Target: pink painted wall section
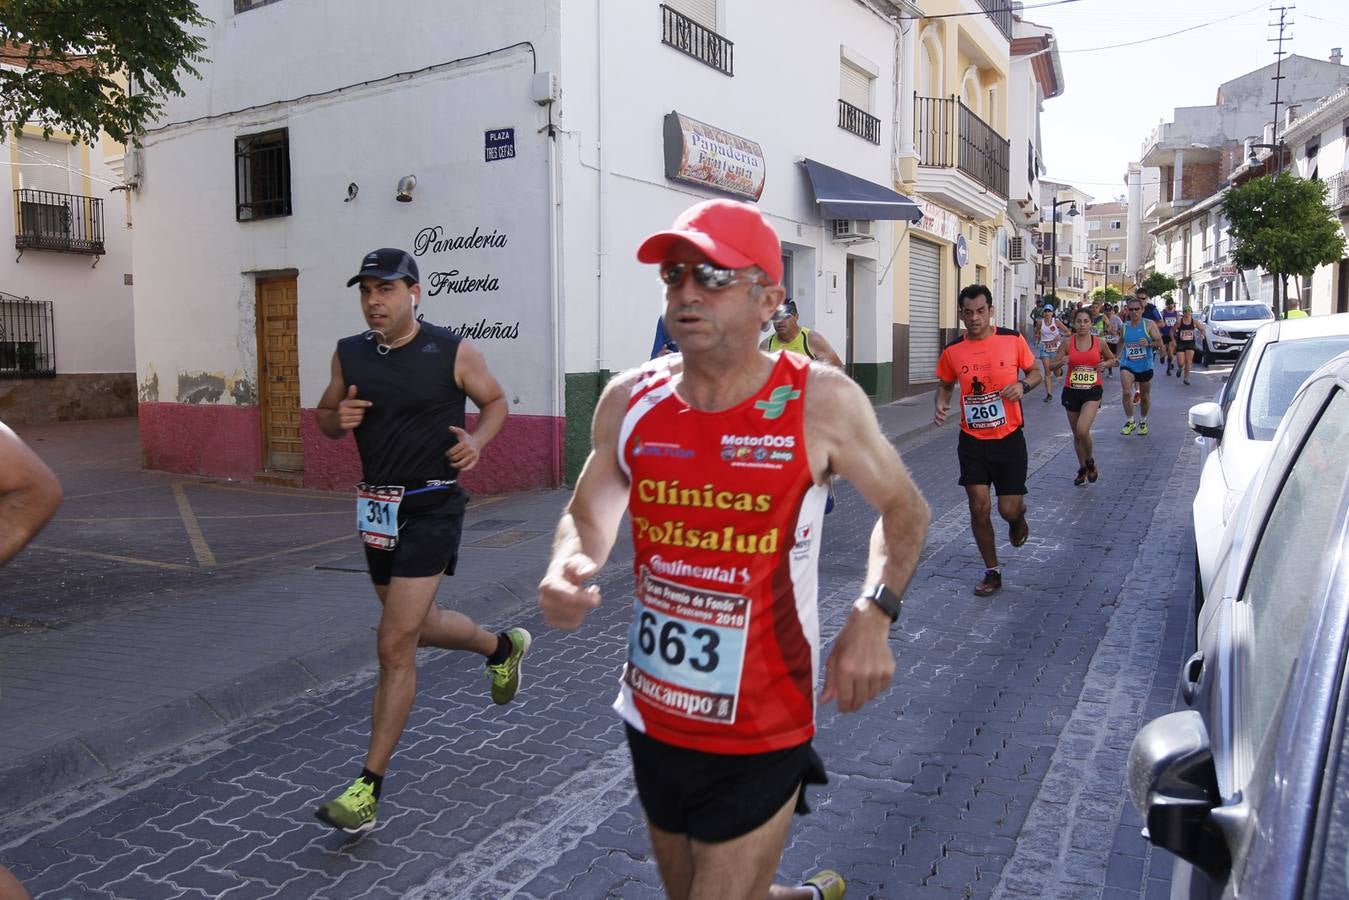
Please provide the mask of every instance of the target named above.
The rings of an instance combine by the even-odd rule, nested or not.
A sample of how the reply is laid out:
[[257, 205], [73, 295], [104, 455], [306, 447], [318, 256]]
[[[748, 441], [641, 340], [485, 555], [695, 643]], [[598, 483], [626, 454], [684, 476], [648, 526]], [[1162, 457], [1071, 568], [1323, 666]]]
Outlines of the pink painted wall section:
[[[470, 493], [493, 494], [558, 486], [561, 482], [564, 418], [513, 415], [508, 417], [502, 429], [484, 452], [477, 466], [461, 478], [462, 484]], [[348, 437], [333, 441], [319, 430], [313, 409], [301, 412], [301, 429], [305, 458], [304, 484], [309, 487], [332, 490], [347, 490], [360, 481], [361, 471], [354, 438]], [[477, 414], [469, 413], [466, 418], [466, 427], [471, 433], [476, 426]]]
[[[142, 402], [139, 406], [140, 435], [143, 461], [147, 468], [182, 473], [253, 480], [261, 470], [260, 410], [256, 407]], [[564, 419], [550, 416], [510, 416], [473, 471], [463, 475], [462, 483], [471, 493], [490, 494], [553, 487], [561, 483]], [[360, 480], [361, 472], [354, 438], [330, 439], [319, 430], [313, 409], [301, 410], [301, 429], [305, 459], [303, 482], [306, 487], [346, 491]], [[466, 425], [470, 432], [476, 427], [476, 414], [469, 414]]]
[[147, 468], [187, 474], [198, 474], [252, 480], [261, 468], [260, 412], [257, 407], [221, 405], [142, 402], [137, 406], [143, 463]]

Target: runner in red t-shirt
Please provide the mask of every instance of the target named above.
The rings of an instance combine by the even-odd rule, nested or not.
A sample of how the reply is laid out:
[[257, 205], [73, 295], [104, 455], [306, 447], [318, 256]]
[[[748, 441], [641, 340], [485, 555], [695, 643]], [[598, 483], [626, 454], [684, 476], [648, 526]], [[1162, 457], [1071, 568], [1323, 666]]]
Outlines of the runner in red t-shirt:
[[948, 418], [953, 388], [960, 386], [961, 414], [958, 453], [961, 471], [959, 482], [966, 489], [973, 532], [985, 566], [985, 575], [973, 591], [978, 597], [990, 596], [1001, 588], [1001, 576], [991, 520], [990, 484], [997, 490], [999, 515], [1009, 523], [1009, 538], [1014, 548], [1024, 544], [1029, 535], [1025, 504], [1028, 457], [1023, 431], [1022, 397], [1042, 379], [1029, 346], [1017, 331], [994, 327], [989, 288], [975, 283], [960, 290], [958, 305], [967, 332], [944, 349], [934, 373], [941, 383], [936, 391], [934, 421], [939, 426]]
[[1074, 332], [1056, 353], [1053, 363], [1061, 367], [1066, 361], [1068, 368], [1061, 397], [1074, 438], [1074, 448], [1079, 461], [1079, 468], [1073, 484], [1080, 486], [1089, 481], [1095, 483], [1099, 475], [1093, 455], [1093, 441], [1091, 431], [1103, 394], [1101, 379], [1111, 366], [1118, 366], [1118, 359], [1093, 330], [1092, 314], [1089, 310], [1080, 309], [1073, 316]]
[[[659, 264], [666, 297], [665, 325], [681, 351], [619, 376], [607, 386], [594, 415], [593, 448], [558, 528], [550, 565], [540, 585], [540, 606], [552, 626], [575, 630], [599, 600], [598, 587], [585, 587], [607, 560], [625, 509], [631, 513], [636, 587], [626, 663], [616, 707], [626, 723], [636, 785], [668, 896], [841, 898], [843, 879], [824, 871], [797, 889], [771, 886], [795, 810], [804, 812], [803, 785], [824, 780], [823, 766], [811, 747], [816, 704], [836, 698], [841, 712], [854, 712], [888, 686], [895, 667], [888, 633], [920, 556], [929, 510], [895, 450], [882, 434], [867, 397], [842, 371], [789, 353], [767, 354], [757, 348], [759, 333], [783, 301], [781, 248], [771, 225], [752, 204], [710, 199], [682, 213], [673, 229], [650, 236], [637, 252], [640, 261]], [[865, 586], [824, 667], [824, 688], [817, 694], [820, 643], [816, 601], [821, 524], [829, 477], [841, 474], [882, 514], [872, 533]]]

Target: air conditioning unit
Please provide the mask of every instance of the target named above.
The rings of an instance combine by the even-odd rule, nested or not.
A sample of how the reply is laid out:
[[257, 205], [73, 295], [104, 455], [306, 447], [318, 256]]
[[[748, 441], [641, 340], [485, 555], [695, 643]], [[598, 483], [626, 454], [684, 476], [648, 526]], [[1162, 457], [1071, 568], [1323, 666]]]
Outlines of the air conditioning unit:
[[834, 219], [832, 236], [835, 241], [842, 242], [853, 242], [874, 239], [875, 222], [868, 220], [850, 220]]
[[1025, 237], [1014, 237], [1009, 240], [1008, 260], [1012, 263], [1021, 263], [1027, 261], [1025, 241]]

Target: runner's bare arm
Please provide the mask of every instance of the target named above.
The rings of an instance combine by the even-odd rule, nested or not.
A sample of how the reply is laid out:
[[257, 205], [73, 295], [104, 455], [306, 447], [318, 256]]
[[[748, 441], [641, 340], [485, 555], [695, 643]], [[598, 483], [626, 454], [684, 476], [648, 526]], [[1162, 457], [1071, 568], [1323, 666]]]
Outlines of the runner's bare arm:
[[461, 428], [451, 425], [449, 430], [455, 434], [457, 441], [446, 454], [452, 466], [460, 471], [467, 471], [475, 466], [482, 450], [500, 430], [508, 414], [508, 404], [503, 390], [488, 368], [480, 350], [467, 341], [461, 341], [455, 363], [455, 382], [479, 410], [477, 426], [471, 435]]
[[1099, 368], [1107, 368], [1113, 366], [1118, 365], [1118, 359], [1114, 353], [1110, 350], [1105, 341], [1099, 341], [1098, 344], [1100, 349], [1102, 360], [1102, 364]]
[[817, 331], [812, 331], [810, 335], [810, 342], [818, 360], [840, 369], [844, 368], [843, 362], [828, 340]]
[[[817, 483], [833, 472], [849, 480], [881, 515], [871, 533], [866, 585], [883, 584], [902, 597], [916, 569], [930, 518], [930, 509], [898, 454], [882, 433], [868, 398], [843, 371], [815, 366], [811, 371], [806, 393], [807, 454]], [[889, 645], [890, 618], [869, 600], [856, 603], [828, 658], [821, 703], [836, 699], [841, 712], [854, 712], [888, 686], [894, 674], [894, 658]]]
[[334, 351], [331, 363], [331, 379], [320, 399], [315, 414], [320, 430], [330, 438], [337, 439], [358, 426], [363, 419], [365, 409], [373, 404], [369, 401], [357, 399], [358, 385], [346, 386], [338, 356]]
[[55, 475], [8, 427], [0, 423], [0, 566], [9, 561], [36, 535], [55, 513], [62, 500], [62, 489]]
[[595, 576], [606, 561], [615, 541], [618, 527], [628, 503], [629, 482], [617, 460], [620, 432], [629, 394], [638, 374], [633, 371], [612, 381], [606, 387], [597, 406], [592, 427], [592, 450], [583, 468], [572, 497], [559, 522], [547, 571], [539, 585], [539, 603], [546, 621], [553, 627], [568, 630], [579, 628], [589, 610], [598, 606], [600, 599], [598, 586], [583, 587], [585, 581]]
[[949, 382], [941, 381], [935, 391], [934, 412], [934, 423], [938, 426], [942, 425], [950, 413], [950, 402], [956, 382]]
[[1155, 323], [1151, 320], [1145, 320], [1147, 324], [1146, 327], [1154, 349], [1159, 350], [1163, 349], [1160, 331]]

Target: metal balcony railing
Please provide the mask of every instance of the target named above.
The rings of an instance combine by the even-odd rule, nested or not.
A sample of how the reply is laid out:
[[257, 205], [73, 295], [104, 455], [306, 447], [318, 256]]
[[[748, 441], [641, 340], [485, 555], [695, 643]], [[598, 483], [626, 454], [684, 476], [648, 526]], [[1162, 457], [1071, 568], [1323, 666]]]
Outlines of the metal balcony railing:
[[102, 198], [29, 189], [14, 190], [16, 217], [15, 247], [20, 250], [29, 249], [51, 250], [87, 254], [105, 254]]
[[1012, 5], [1009, 0], [979, 0], [980, 6], [1004, 37], [1010, 40], [1012, 35]]
[[1326, 186], [1326, 201], [1330, 211], [1339, 212], [1349, 208], [1349, 172], [1339, 172], [1324, 179]]
[[660, 7], [662, 19], [662, 42], [729, 76], [733, 76], [733, 59], [734, 43], [663, 3]]
[[846, 101], [839, 99], [838, 126], [875, 144], [880, 144], [880, 119], [854, 106]]
[[955, 97], [939, 98], [915, 96], [915, 141], [920, 166], [955, 167], [982, 186], [1005, 199], [1008, 195], [1010, 147], [1009, 142]]
[[0, 379], [51, 377], [56, 376], [52, 301], [34, 301], [27, 298], [0, 292]]

